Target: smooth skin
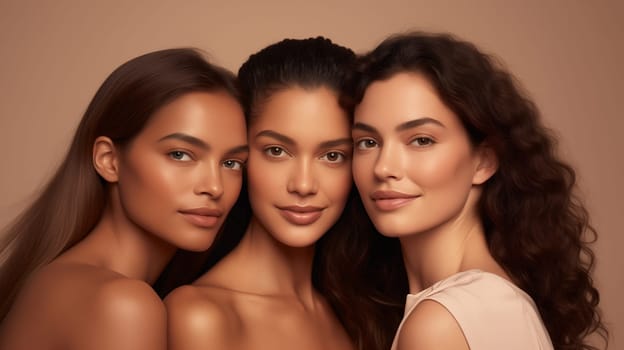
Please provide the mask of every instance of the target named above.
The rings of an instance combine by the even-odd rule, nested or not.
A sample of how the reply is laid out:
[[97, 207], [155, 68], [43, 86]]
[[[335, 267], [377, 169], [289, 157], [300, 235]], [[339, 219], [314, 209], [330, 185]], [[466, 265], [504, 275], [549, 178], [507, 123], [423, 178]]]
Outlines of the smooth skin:
[[[497, 160], [487, 145], [473, 146], [466, 131], [457, 116], [443, 102], [432, 85], [423, 75], [415, 73], [398, 73], [385, 80], [374, 82], [368, 87], [361, 103], [355, 111], [355, 121], [352, 133], [355, 145], [353, 167], [354, 179], [368, 214], [379, 231], [386, 236], [398, 237], [402, 247], [411, 293], [415, 294], [437, 282], [456, 273], [476, 268], [510, 279], [489, 253], [476, 205], [481, 192], [481, 185], [494, 174], [497, 168]], [[433, 301], [426, 301], [419, 304], [406, 320], [398, 337], [398, 349], [422, 350], [469, 349], [460, 327], [450, 313], [441, 305]]]
[[351, 185], [351, 161], [352, 145], [347, 115], [340, 107], [335, 93], [323, 87], [307, 90], [297, 87], [289, 87], [272, 95], [249, 127], [248, 139], [250, 148], [248, 165], [249, 195], [254, 215], [239, 246], [193, 284], [176, 289], [166, 299], [170, 323], [170, 349], [273, 349], [353, 349], [350, 340], [328, 304], [312, 285], [311, 276], [315, 242], [336, 222], [344, 207]]
[[117, 147], [108, 137], [98, 137], [93, 148], [93, 167], [108, 184], [109, 200], [100, 221], [87, 237], [33, 275], [22, 290], [0, 331], [0, 348], [15, 350], [50, 349], [111, 350], [167, 349], [166, 329], [167, 322], [164, 304], [150, 286], [156, 279], [177, 248], [204, 250], [209, 248], [222, 222], [238, 196], [242, 180], [242, 168], [248, 154], [244, 117], [239, 103], [225, 93], [194, 92], [179, 97], [156, 112], [141, 132], [124, 148]]

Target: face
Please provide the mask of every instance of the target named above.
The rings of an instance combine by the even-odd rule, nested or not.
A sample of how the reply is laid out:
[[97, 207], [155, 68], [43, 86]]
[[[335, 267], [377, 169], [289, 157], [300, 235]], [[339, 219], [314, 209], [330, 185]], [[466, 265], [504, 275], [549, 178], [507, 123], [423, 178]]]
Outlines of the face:
[[339, 106], [336, 94], [325, 88], [307, 90], [297, 87], [291, 87], [273, 94], [262, 106], [262, 110], [249, 127], [249, 139], [250, 151], [248, 165], [249, 195], [255, 219], [277, 240], [289, 246], [303, 247], [312, 245], [335, 223], [342, 212], [351, 186], [351, 161], [352, 145], [348, 116]]
[[482, 183], [486, 174], [478, 151], [472, 146], [467, 133], [458, 117], [441, 101], [435, 89], [423, 75], [412, 73], [399, 73], [386, 80], [374, 82], [368, 88], [361, 103], [355, 111], [355, 121], [352, 132], [355, 145], [353, 165], [354, 180], [370, 218], [381, 233], [388, 236], [401, 236], [430, 231], [443, 226], [461, 221], [472, 208], [468, 199], [474, 185]]
[[245, 124], [242, 109], [236, 100], [224, 93], [193, 92], [179, 97], [156, 112], [141, 132], [125, 147], [119, 151], [117, 187], [121, 204], [128, 219], [143, 230], [156, 236], [176, 247], [194, 251], [204, 250], [210, 247], [216, 234], [239, 194], [242, 180], [242, 168], [248, 156]]

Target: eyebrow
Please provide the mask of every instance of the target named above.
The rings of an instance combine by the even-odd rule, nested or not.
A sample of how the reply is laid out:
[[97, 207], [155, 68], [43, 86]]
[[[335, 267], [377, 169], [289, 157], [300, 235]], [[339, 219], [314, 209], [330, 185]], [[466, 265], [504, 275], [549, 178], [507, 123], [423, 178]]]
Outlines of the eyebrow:
[[291, 138], [287, 136], [271, 130], [264, 130], [256, 134], [256, 138], [263, 136], [273, 138], [291, 146], [295, 144], [295, 141]]
[[[261, 136], [270, 137], [278, 140], [290, 146], [294, 146], [296, 144], [295, 140], [287, 136], [271, 130], [264, 130], [255, 135], [260, 138]], [[319, 148], [323, 149], [336, 147], [342, 145], [352, 145], [352, 139], [348, 137], [334, 140], [330, 140], [319, 143]]]
[[339, 139], [322, 142], [319, 146], [319, 148], [324, 149], [337, 147], [343, 145], [347, 145], [351, 146], [353, 142], [352, 138], [343, 138]]
[[378, 133], [377, 129], [367, 124], [359, 122], [355, 122], [352, 127], [353, 130], [357, 130], [356, 129], [368, 132], [374, 133]]
[[171, 139], [179, 140], [198, 147], [204, 149], [209, 149], [210, 147], [209, 145], [200, 139], [190, 135], [182, 133], [174, 133], [163, 137], [157, 141], [160, 142]]
[[397, 131], [402, 131], [423, 125], [428, 124], [434, 124], [443, 127], [445, 126], [442, 123], [435, 119], [427, 117], [423, 117], [423, 118], [416, 119], [405, 122], [399, 125], [394, 129]]
[[[158, 142], [171, 139], [179, 140], [206, 150], [211, 148], [209, 144], [200, 139], [190, 135], [182, 133], [175, 133], [165, 136], [158, 140]], [[250, 151], [248, 145], [241, 145], [230, 148], [226, 153], [230, 154], [242, 153]]]
[[248, 145], [242, 145], [234, 147], [227, 151], [227, 154], [247, 153], [249, 152], [249, 148]]
[[[402, 131], [427, 124], [434, 124], [443, 127], [445, 126], [442, 123], [435, 119], [427, 117], [412, 120], [402, 123], [395, 128], [396, 131]], [[352, 129], [356, 129], [368, 132], [378, 133], [377, 129], [367, 124], [359, 122], [353, 124]]]

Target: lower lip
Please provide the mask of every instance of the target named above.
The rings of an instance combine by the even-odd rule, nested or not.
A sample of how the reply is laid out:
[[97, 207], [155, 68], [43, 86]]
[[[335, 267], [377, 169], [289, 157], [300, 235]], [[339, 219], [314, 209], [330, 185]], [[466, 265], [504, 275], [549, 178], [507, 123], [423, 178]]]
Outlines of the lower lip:
[[293, 224], [298, 225], [308, 225], [313, 223], [319, 219], [322, 215], [322, 211], [301, 212], [297, 212], [289, 210], [280, 209], [281, 215], [288, 221]]
[[183, 213], [184, 218], [192, 224], [204, 228], [213, 228], [218, 224], [219, 218], [218, 216], [210, 216], [193, 214]]
[[380, 199], [374, 200], [374, 203], [377, 208], [382, 211], [390, 211], [398, 209], [408, 204], [418, 197], [410, 197], [408, 198], [398, 198], [384, 199]]

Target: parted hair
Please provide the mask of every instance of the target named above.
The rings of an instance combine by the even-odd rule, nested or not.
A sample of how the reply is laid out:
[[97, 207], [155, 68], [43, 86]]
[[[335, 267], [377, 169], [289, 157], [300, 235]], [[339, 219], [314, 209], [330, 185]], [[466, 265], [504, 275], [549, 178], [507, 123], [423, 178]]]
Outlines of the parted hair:
[[96, 172], [92, 163], [92, 152], [95, 139], [100, 136], [106, 136], [112, 139], [116, 146], [122, 147], [133, 139], [142, 129], [157, 110], [183, 94], [195, 91], [224, 91], [239, 101], [239, 95], [234, 75], [226, 70], [211, 64], [196, 49], [181, 48], [156, 51], [136, 57], [121, 65], [108, 76], [96, 93], [85, 112], [73, 137], [69, 150], [54, 174], [34, 200], [0, 235], [0, 322], [4, 319], [24, 282], [35, 270], [48, 263], [81, 240], [92, 230], [100, 218], [108, 199], [107, 184]]
[[407, 72], [422, 74], [430, 81], [443, 101], [460, 119], [475, 145], [486, 143], [495, 153], [499, 162], [499, 169], [484, 185], [478, 208], [491, 254], [512, 278], [515, 283], [533, 298], [556, 349], [596, 349], [586, 341], [588, 335], [595, 332], [607, 342], [609, 333], [602, 322], [598, 306], [600, 298], [591, 276], [595, 258], [590, 246], [597, 237], [596, 230], [590, 225], [588, 212], [576, 192], [576, 177], [574, 169], [558, 156], [556, 150], [557, 140], [543, 124], [538, 109], [511, 74], [493, 57], [482, 52], [474, 45], [448, 34], [414, 32], [390, 37], [370, 52], [361, 57], [351, 87], [351, 106], [357, 105], [361, 101], [368, 86], [373, 82], [387, 79], [398, 73]]

